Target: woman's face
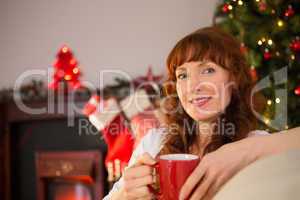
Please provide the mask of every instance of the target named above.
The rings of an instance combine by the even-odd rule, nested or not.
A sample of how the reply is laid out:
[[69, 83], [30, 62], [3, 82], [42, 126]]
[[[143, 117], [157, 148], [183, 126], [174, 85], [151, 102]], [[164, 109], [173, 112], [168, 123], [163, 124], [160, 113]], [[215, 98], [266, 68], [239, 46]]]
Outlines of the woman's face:
[[231, 96], [231, 89], [234, 82], [230, 82], [229, 73], [227, 70], [218, 65], [213, 62], [207, 61], [194, 61], [190, 62], [187, 62], [176, 68], [176, 83], [177, 93], [182, 105], [184, 109], [194, 120], [199, 121], [208, 121], [215, 120], [225, 109], [230, 102]]

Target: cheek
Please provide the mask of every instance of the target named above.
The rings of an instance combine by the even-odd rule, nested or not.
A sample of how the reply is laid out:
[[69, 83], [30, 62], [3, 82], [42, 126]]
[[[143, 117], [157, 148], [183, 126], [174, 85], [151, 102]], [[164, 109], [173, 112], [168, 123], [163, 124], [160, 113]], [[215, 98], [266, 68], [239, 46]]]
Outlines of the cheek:
[[231, 100], [231, 97], [232, 91], [231, 87], [227, 86], [227, 88], [225, 84], [225, 88], [222, 84], [222, 86], [220, 86], [218, 93], [219, 91], [219, 93], [216, 104], [217, 104], [217, 106], [220, 110], [224, 111], [229, 104]]
[[186, 88], [184, 84], [178, 84], [177, 82], [176, 87], [177, 93], [179, 98], [182, 103], [185, 103], [183, 102], [187, 99]]

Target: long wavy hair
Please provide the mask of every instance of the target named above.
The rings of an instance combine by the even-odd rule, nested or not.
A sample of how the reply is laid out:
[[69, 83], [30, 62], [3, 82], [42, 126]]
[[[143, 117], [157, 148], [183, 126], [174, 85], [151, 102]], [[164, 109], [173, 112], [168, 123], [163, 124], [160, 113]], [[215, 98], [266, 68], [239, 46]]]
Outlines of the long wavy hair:
[[[243, 54], [240, 50], [240, 43], [230, 35], [217, 27], [204, 27], [188, 35], [179, 41], [171, 51], [167, 59], [167, 68], [168, 74], [167, 79], [163, 87], [164, 100], [161, 106], [165, 114], [167, 130], [166, 138], [164, 136], [163, 147], [159, 154], [176, 153], [193, 153], [192, 147], [196, 146], [196, 148], [201, 149], [198, 143], [198, 139], [202, 140], [197, 127], [197, 122], [188, 115], [183, 108], [177, 94], [176, 87], [176, 77], [175, 72], [176, 68], [186, 62], [208, 60], [213, 62], [226, 69], [237, 86], [232, 89], [231, 100], [229, 104], [221, 115], [215, 128], [215, 132], [220, 131], [213, 135], [211, 141], [204, 150], [204, 154], [215, 150], [224, 144], [236, 141], [245, 138], [251, 130], [255, 129], [257, 125], [257, 121], [250, 107], [250, 94], [254, 83], [250, 75], [246, 60]], [[226, 134], [225, 128], [228, 123], [234, 124], [234, 134]]]

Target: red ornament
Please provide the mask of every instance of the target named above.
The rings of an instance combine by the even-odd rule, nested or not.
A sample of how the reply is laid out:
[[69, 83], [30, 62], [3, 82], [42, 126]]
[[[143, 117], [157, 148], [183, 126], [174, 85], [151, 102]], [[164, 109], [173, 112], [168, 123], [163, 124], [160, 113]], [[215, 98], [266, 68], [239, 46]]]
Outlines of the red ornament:
[[287, 17], [290, 17], [294, 15], [295, 13], [295, 12], [292, 6], [290, 4], [284, 14], [286, 18]]
[[222, 10], [224, 13], [228, 13], [230, 11], [230, 7], [231, 5], [227, 3], [225, 3], [222, 8]]
[[266, 10], [267, 8], [267, 4], [264, 2], [260, 2], [259, 5], [259, 10], [262, 12]]
[[77, 60], [73, 57], [73, 53], [71, 51], [67, 46], [63, 46], [60, 50], [57, 55], [57, 59], [54, 64], [54, 70], [53, 81], [49, 84], [48, 88], [56, 90], [59, 86], [59, 82], [67, 82], [69, 86], [73, 89], [77, 89], [81, 87], [81, 82], [80, 84], [79, 78], [81, 74], [79, 69]]
[[272, 54], [267, 50], [265, 51], [263, 57], [264, 55], [264, 60], [270, 60], [272, 56]]
[[294, 52], [300, 52], [300, 38], [299, 37], [295, 37], [297, 38], [293, 40], [290, 44], [290, 49]]
[[244, 43], [241, 43], [240, 47], [240, 51], [244, 54], [246, 54], [248, 51], [248, 49]]
[[298, 96], [300, 96], [300, 86], [297, 86], [294, 91], [294, 93]]
[[251, 67], [250, 70], [250, 74], [253, 81], [256, 82], [258, 80], [257, 73], [256, 69], [253, 67]]

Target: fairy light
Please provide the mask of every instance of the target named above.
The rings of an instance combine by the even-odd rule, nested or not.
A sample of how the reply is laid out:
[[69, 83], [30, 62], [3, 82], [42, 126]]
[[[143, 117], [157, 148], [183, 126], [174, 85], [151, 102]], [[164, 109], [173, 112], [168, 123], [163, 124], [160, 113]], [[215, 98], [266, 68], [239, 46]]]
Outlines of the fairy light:
[[65, 74], [64, 79], [67, 81], [71, 80], [71, 75], [66, 75]]
[[67, 53], [68, 49], [67, 47], [63, 47], [62, 50], [63, 53]]
[[271, 105], [272, 103], [271, 99], [270, 101], [269, 99], [267, 102], [268, 105]]
[[80, 71], [79, 70], [77, 67], [73, 69], [73, 73], [76, 74]]
[[276, 103], [280, 103], [280, 99], [278, 98], [276, 98], [275, 101]]
[[284, 25], [283, 21], [282, 20], [278, 20], [277, 23], [278, 26], [281, 27]]
[[265, 42], [266, 40], [264, 36], [261, 40], [263, 41], [261, 42]]
[[258, 45], [260, 45], [261, 46], [263, 42], [260, 40], [258, 41]]
[[293, 53], [291, 56], [292, 61], [293, 60], [295, 60], [295, 55]]
[[267, 124], [270, 124], [270, 119], [267, 118], [263, 121]]
[[228, 5], [228, 9], [231, 10], [233, 9], [232, 5]]
[[243, 5], [243, 1], [241, 0], [239, 0], [238, 3], [238, 5]]
[[273, 44], [273, 41], [270, 39], [269, 38], [268, 43], [270, 46]]
[[260, 0], [256, 0], [256, 2], [260, 2]]

